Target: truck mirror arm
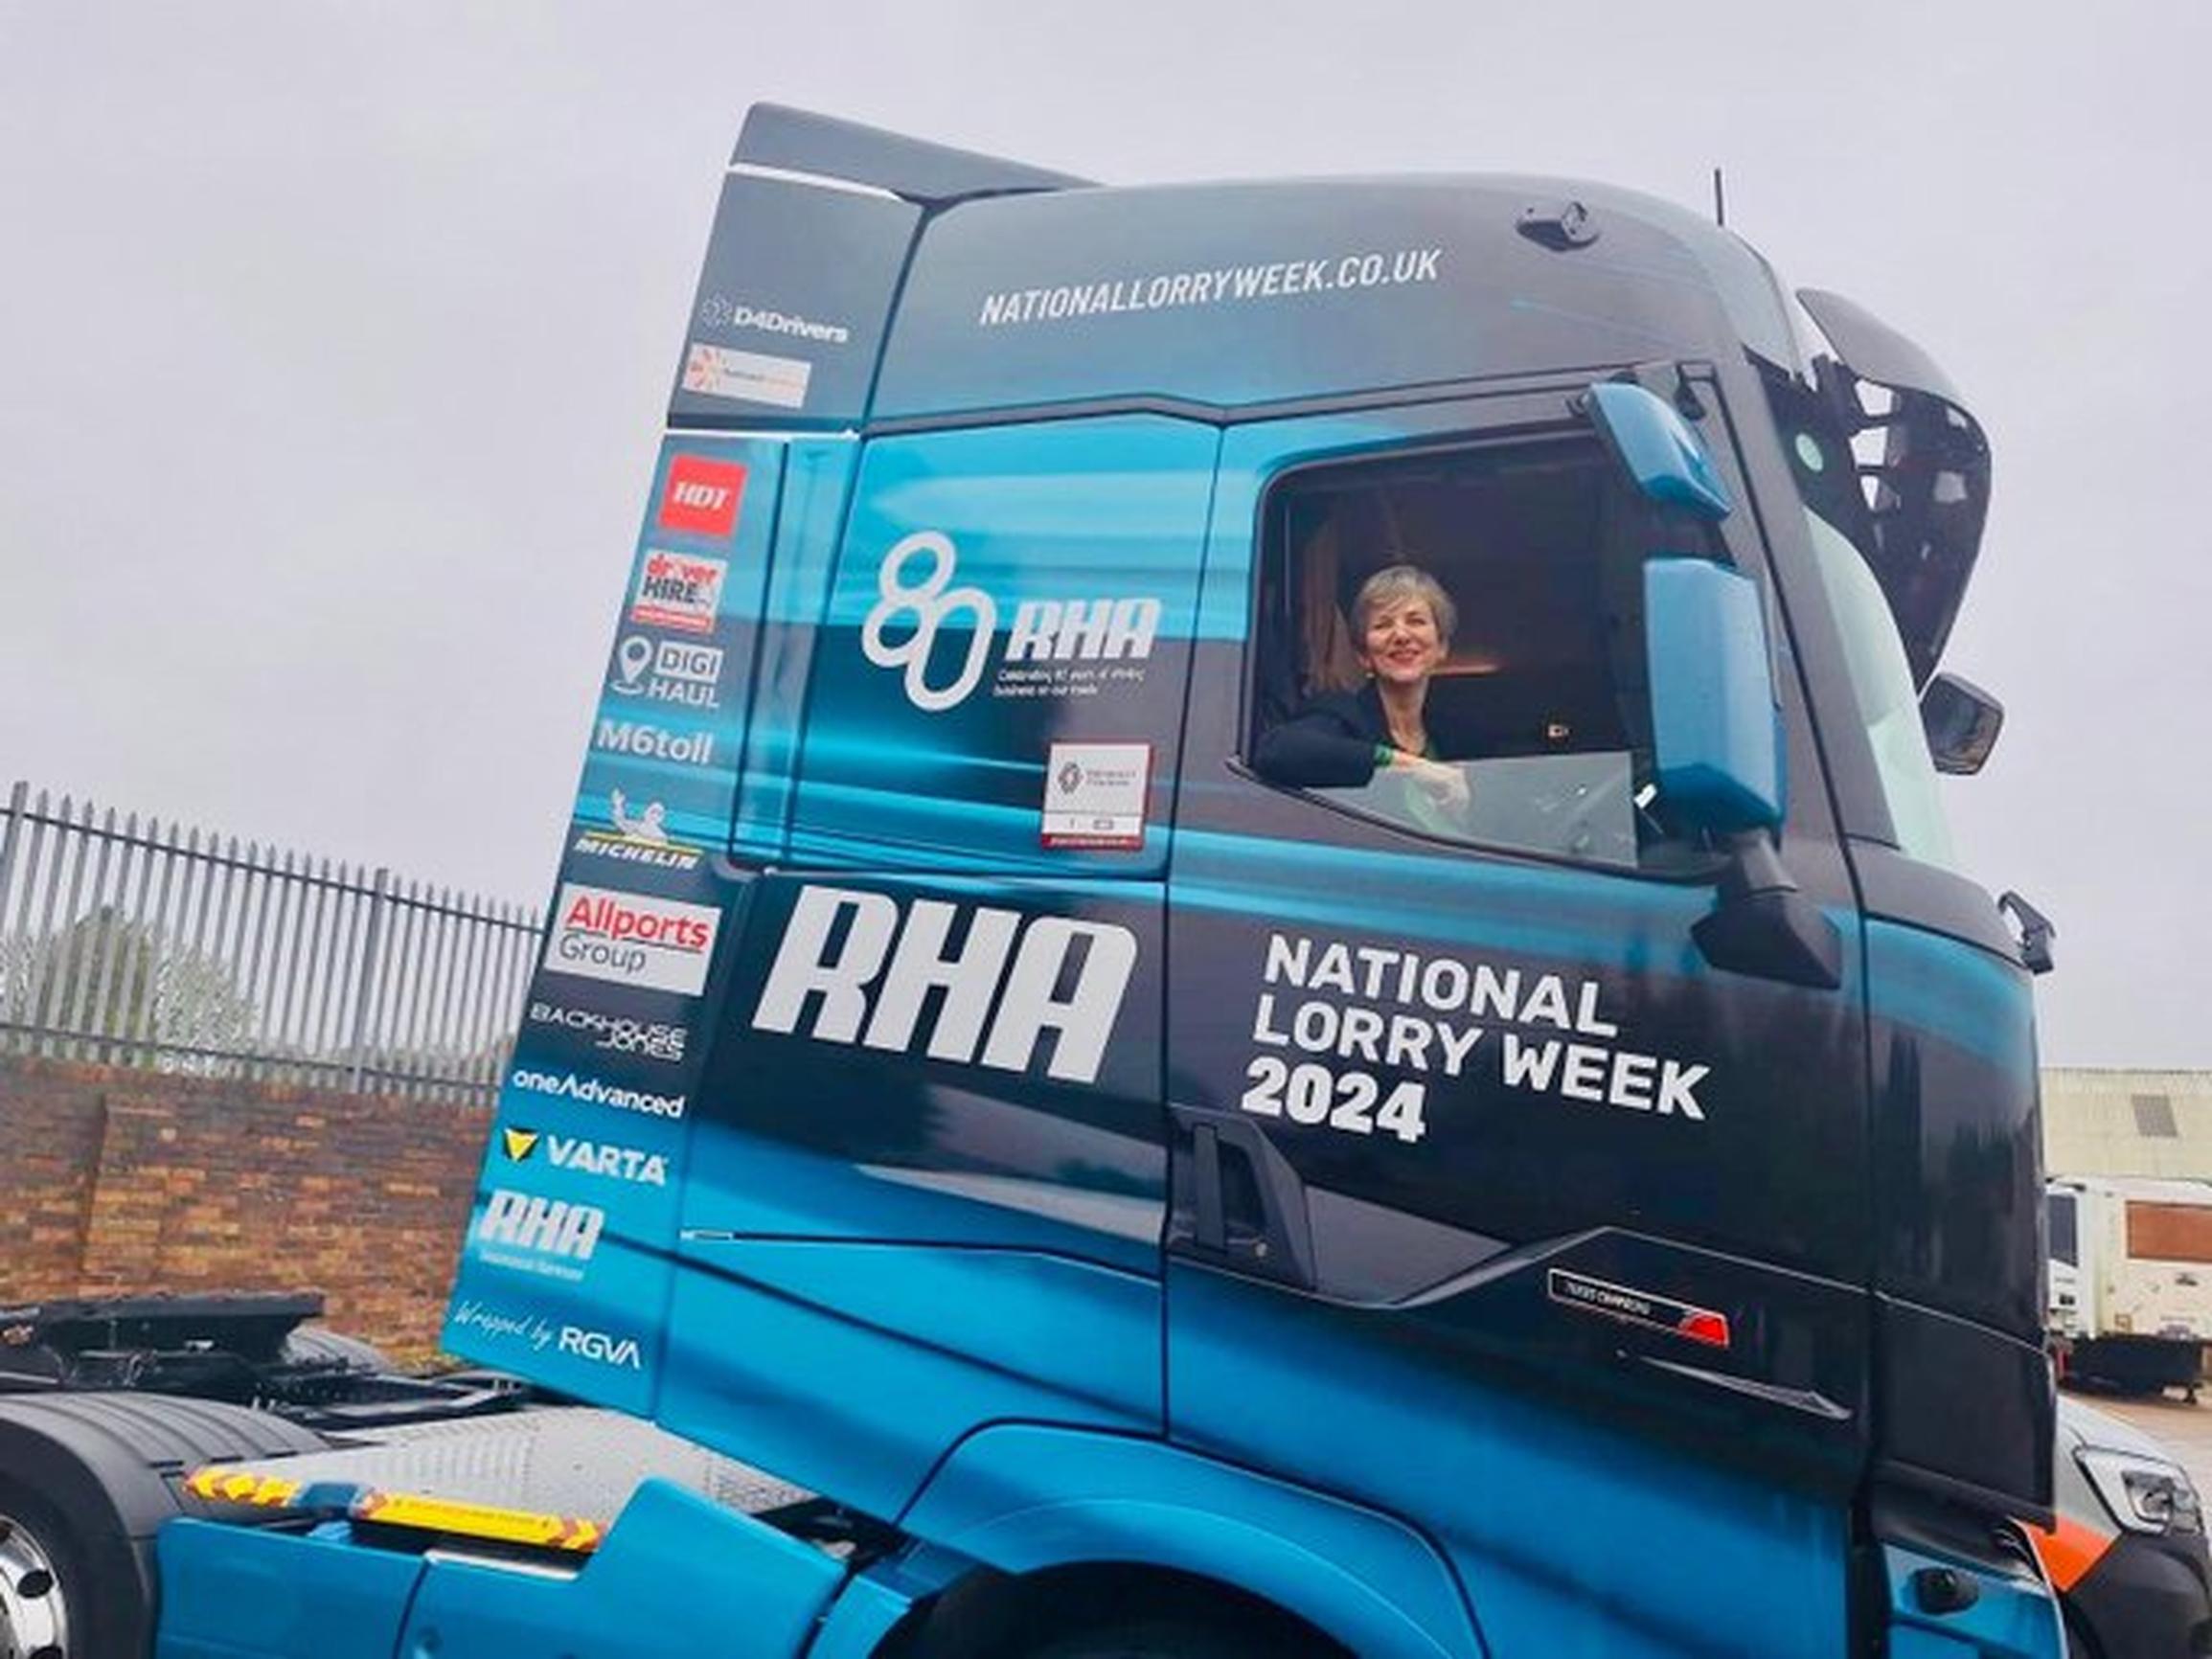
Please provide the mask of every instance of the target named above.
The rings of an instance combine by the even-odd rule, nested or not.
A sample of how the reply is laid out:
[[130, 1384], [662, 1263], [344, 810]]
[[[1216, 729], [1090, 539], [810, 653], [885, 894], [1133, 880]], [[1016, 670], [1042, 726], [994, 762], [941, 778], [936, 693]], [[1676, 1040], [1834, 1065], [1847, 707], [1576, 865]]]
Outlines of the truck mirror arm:
[[1693, 925], [1692, 934], [1702, 954], [1715, 967], [1795, 985], [1833, 989], [1841, 986], [1841, 939], [1836, 924], [1801, 893], [1766, 831], [1753, 829], [1728, 837], [1729, 861], [1722, 875], [1715, 910]]

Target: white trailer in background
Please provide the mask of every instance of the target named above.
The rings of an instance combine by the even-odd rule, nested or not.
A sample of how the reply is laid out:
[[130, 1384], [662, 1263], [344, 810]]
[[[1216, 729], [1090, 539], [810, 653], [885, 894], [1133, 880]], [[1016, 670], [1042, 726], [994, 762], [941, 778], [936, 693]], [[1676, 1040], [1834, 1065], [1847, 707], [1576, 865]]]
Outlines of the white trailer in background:
[[2212, 1182], [2128, 1177], [2058, 1177], [2048, 1182], [2047, 1196], [2050, 1240], [2050, 1320], [2063, 1375], [2132, 1392], [2177, 1387], [2197, 1390], [2205, 1342], [2212, 1341]]

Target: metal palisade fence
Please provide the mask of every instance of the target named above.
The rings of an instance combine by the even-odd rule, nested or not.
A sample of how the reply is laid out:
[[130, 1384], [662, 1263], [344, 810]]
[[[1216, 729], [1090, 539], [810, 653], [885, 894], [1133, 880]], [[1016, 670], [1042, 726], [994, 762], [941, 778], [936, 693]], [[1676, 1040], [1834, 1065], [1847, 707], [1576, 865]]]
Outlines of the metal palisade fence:
[[310, 1082], [326, 1087], [490, 1101], [512, 1045], [542, 923], [538, 914], [373, 872], [182, 828], [63, 799], [57, 806], [16, 782], [0, 815], [0, 1050], [195, 1074]]

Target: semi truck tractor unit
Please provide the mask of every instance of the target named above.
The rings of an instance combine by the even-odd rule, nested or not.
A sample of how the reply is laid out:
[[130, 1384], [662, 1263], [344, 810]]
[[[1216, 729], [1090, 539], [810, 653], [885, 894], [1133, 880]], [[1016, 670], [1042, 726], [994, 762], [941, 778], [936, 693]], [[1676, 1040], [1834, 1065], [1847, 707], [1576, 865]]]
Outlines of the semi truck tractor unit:
[[2205, 1341], [2212, 1336], [2212, 1183], [2142, 1177], [2068, 1177], [2050, 1181], [2047, 1192], [2050, 1245], [2050, 1326], [2063, 1372], [2077, 1379], [2136, 1394], [2178, 1387], [2197, 1395]]
[[[1116, 188], [764, 105], [749, 114], [715, 214], [511, 1075], [499, 1096], [443, 1339], [452, 1352], [597, 1410], [316, 1432], [342, 1444], [209, 1459], [154, 1548], [163, 1659], [524, 1655], [2056, 1655], [2059, 1619], [2021, 1523], [2050, 1523], [2053, 1442], [2028, 938], [1955, 865], [1934, 781], [1988, 753], [1999, 709], [1939, 664], [1980, 541], [1989, 470], [1983, 432], [1926, 352], [1841, 297], [1790, 292], [1734, 235], [1660, 201], [1590, 183], [1458, 176]], [[1336, 738], [1327, 777], [1280, 762], [1272, 734], [1381, 707], [1367, 674], [1425, 696], [1424, 734]], [[568, 1423], [637, 1420], [716, 1456], [715, 1474], [587, 1457]], [[1361, 597], [1421, 594], [1386, 640]]]

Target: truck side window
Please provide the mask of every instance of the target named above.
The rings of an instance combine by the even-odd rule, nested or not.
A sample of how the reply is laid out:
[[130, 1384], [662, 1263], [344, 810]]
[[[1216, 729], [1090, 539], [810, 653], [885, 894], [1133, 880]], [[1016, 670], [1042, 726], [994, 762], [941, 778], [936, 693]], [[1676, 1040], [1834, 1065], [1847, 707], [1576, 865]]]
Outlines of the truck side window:
[[[1641, 607], [1642, 558], [1657, 545], [1645, 508], [1621, 487], [1594, 442], [1564, 438], [1330, 466], [1292, 473], [1277, 485], [1266, 507], [1245, 757], [1261, 779], [1425, 836], [1634, 869], [1663, 830], [1650, 808], [1651, 739]], [[1434, 579], [1449, 637], [1424, 674], [1418, 643], [1392, 636], [1386, 612], [1426, 591], [1420, 578]]]

